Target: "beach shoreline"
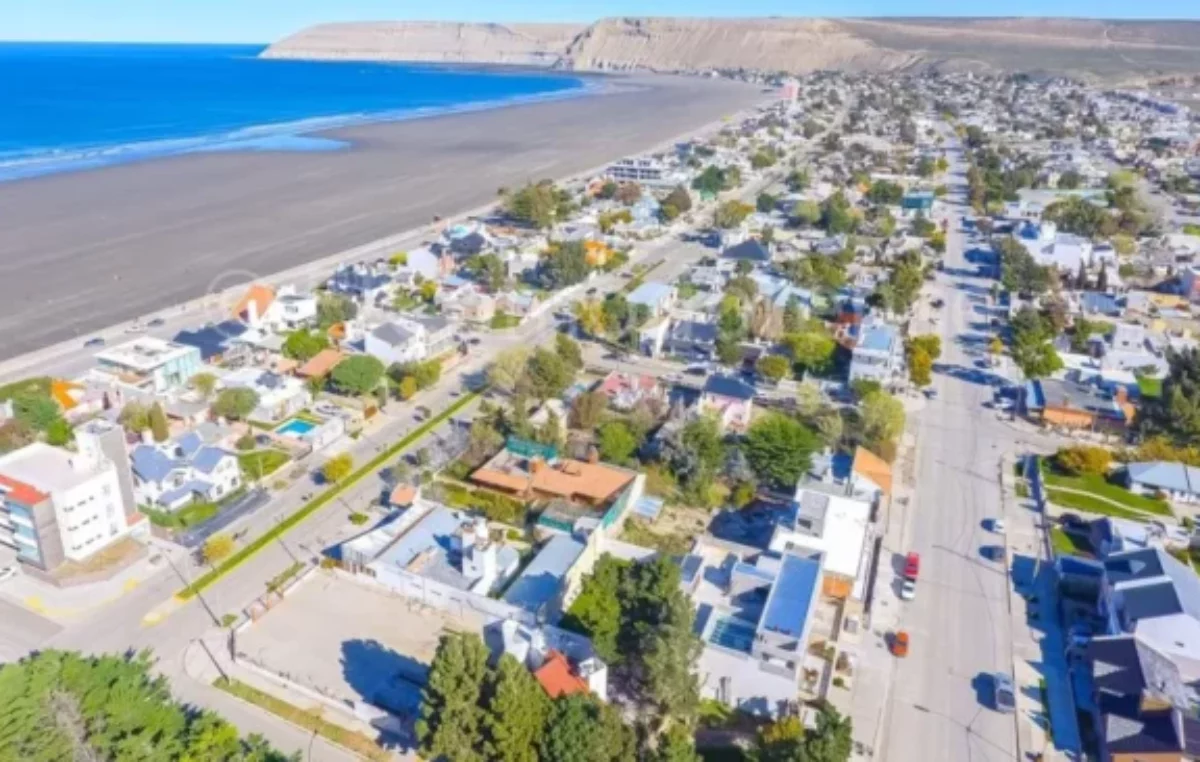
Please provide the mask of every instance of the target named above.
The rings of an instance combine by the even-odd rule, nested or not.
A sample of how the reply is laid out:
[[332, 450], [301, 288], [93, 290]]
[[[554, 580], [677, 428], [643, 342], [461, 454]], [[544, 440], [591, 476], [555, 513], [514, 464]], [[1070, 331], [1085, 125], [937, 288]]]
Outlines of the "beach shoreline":
[[323, 154], [230, 153], [184, 156], [0, 185], [0, 208], [15, 212], [0, 224], [10, 245], [0, 257], [0, 357], [7, 369], [107, 329], [255, 279], [275, 281], [281, 272], [353, 258], [347, 253], [420, 233], [437, 214], [445, 218], [491, 206], [499, 187], [545, 178], [569, 177], [691, 134], [767, 99], [760, 90], [722, 81], [643, 76], [611, 79], [622, 86], [592, 96], [341, 129], [316, 134], [353, 143], [353, 150]]

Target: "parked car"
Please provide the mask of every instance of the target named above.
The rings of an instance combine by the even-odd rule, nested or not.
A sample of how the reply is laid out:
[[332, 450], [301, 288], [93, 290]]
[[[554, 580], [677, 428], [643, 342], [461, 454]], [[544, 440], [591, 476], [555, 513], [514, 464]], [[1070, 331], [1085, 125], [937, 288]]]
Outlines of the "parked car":
[[993, 689], [994, 707], [998, 712], [1011, 713], [1015, 711], [1015, 694], [1012, 680], [1007, 673], [997, 672], [993, 677]]
[[909, 552], [906, 557], [904, 572], [905, 579], [916, 581], [919, 574], [920, 558], [918, 553], [914, 552]]
[[154, 318], [147, 322], [147, 327], [154, 328], [164, 326], [165, 322], [163, 318]]
[[1005, 534], [1005, 521], [1001, 518], [996, 518], [991, 520], [991, 530], [996, 533], [1001, 534]]
[[909, 642], [909, 634], [905, 631], [901, 630], [893, 633], [889, 645], [889, 649], [892, 654], [897, 657], [902, 658], [908, 656]]
[[902, 600], [911, 600], [915, 599], [915, 588], [916, 590], [915, 580], [906, 578], [902, 582], [900, 596]]
[[932, 400], [937, 398], [937, 390], [931, 387], [922, 390], [922, 392], [926, 398]]
[[84, 346], [86, 348], [100, 347], [105, 345], [105, 340], [101, 337], [94, 337], [85, 341]]

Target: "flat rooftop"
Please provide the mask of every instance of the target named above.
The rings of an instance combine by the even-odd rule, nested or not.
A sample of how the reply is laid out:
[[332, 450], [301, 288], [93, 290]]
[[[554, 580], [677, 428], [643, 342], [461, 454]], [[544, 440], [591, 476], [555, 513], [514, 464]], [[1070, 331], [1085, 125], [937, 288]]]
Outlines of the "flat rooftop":
[[803, 557], [786, 552], [782, 557], [776, 580], [768, 597], [760, 624], [762, 630], [798, 638], [803, 637], [806, 621], [816, 595], [821, 574], [821, 563], [819, 558]]
[[143, 337], [97, 353], [95, 357], [100, 363], [119, 366], [141, 372], [151, 371], [170, 361], [197, 352], [196, 348], [152, 337]]
[[0, 457], [0, 474], [45, 494], [72, 489], [103, 471], [103, 467], [90, 464], [83, 456], [39, 442], [31, 444], [21, 449]]
[[557, 596], [567, 572], [583, 552], [585, 545], [571, 537], [559, 534], [549, 541], [520, 575], [516, 578], [503, 597], [506, 602], [535, 614], [541, 613], [545, 605]]

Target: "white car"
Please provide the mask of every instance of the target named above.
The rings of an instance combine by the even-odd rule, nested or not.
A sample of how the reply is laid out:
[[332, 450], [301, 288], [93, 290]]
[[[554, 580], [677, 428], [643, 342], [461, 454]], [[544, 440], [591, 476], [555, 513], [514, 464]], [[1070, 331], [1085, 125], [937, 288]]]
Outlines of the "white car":
[[1005, 521], [1001, 518], [996, 518], [991, 521], [991, 527], [992, 531], [998, 534], [1005, 534]]
[[17, 575], [17, 568], [13, 566], [0, 568], [0, 582], [6, 581], [13, 578]]
[[906, 578], [902, 583], [902, 587], [900, 593], [901, 600], [911, 600], [915, 599], [915, 594], [916, 584], [915, 580]]

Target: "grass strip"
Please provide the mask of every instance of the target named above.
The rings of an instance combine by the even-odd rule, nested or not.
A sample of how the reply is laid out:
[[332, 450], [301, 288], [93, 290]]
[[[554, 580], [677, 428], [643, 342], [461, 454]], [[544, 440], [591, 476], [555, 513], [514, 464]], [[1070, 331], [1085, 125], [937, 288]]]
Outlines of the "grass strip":
[[1152, 517], [1143, 512], [1122, 508], [1094, 496], [1058, 490], [1047, 486], [1046, 493], [1047, 498], [1057, 505], [1067, 508], [1072, 508], [1094, 514], [1126, 519], [1143, 523], [1149, 521]]
[[1174, 517], [1170, 507], [1163, 501], [1133, 493], [1120, 486], [1108, 483], [1102, 476], [1091, 475], [1083, 476], [1069, 476], [1048, 470], [1043, 476], [1045, 485], [1050, 488], [1061, 487], [1090, 492], [1117, 502], [1128, 508], [1167, 517]]
[[388, 758], [388, 753], [367, 736], [322, 719], [319, 711], [305, 710], [239, 681], [220, 677], [212, 684], [217, 688], [269, 712], [295, 725], [313, 732], [331, 742], [371, 760], [384, 760]]
[[1093, 551], [1090, 541], [1086, 538], [1076, 534], [1067, 532], [1060, 527], [1053, 527], [1050, 531], [1051, 544], [1056, 553], [1064, 555], [1091, 555]]
[[260, 536], [237, 551], [219, 565], [194, 581], [175, 595], [182, 600], [189, 600], [198, 593], [211, 585], [334, 499], [344, 491], [391, 460], [397, 454], [419, 440], [450, 417], [477, 399], [481, 392], [472, 392], [464, 395], [443, 411], [431, 418], [391, 447], [387, 449], [344, 479], [315, 497], [298, 510]]

